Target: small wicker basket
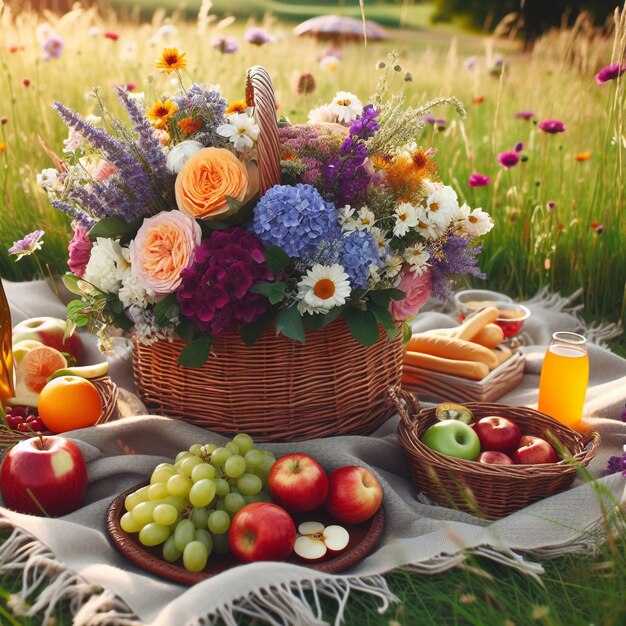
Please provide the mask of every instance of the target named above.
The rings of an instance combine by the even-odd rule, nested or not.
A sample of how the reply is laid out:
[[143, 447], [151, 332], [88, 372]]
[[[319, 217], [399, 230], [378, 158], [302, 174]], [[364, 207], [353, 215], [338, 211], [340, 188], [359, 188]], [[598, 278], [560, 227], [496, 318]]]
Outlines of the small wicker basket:
[[[235, 332], [220, 333], [213, 338], [212, 354], [205, 366], [198, 370], [176, 366], [183, 342], [157, 342], [147, 347], [134, 340], [133, 368], [136, 386], [143, 401], [152, 410], [216, 431], [230, 434], [243, 431], [260, 441], [281, 440], [300, 440], [333, 435], [371, 433], [396, 410], [385, 390], [400, 382], [402, 355], [401, 338], [389, 342], [382, 330], [376, 343], [368, 348], [358, 343], [351, 335], [343, 319], [331, 323], [326, 329], [307, 332], [306, 341], [303, 345], [268, 331], [251, 347], [247, 347]], [[256, 66], [247, 71], [246, 98], [249, 106], [253, 106], [260, 129], [257, 151], [261, 196], [268, 189], [281, 182], [280, 151], [274, 94], [271, 78], [264, 68]]]
[[541, 499], [569, 488], [573, 482], [578, 468], [586, 466], [597, 453], [601, 437], [595, 431], [582, 435], [548, 416], [529, 408], [487, 403], [465, 403], [477, 419], [490, 415], [500, 415], [517, 423], [523, 433], [559, 441], [568, 454], [560, 456], [570, 457], [556, 463], [537, 465], [490, 465], [446, 456], [427, 447], [420, 439], [425, 430], [436, 422], [435, 408], [420, 410], [418, 402], [412, 394], [397, 387], [388, 392], [396, 404], [401, 417], [398, 429], [398, 438], [407, 455], [412, 482], [416, 489], [438, 504], [466, 511], [487, 519], [498, 519]]
[[211, 356], [203, 367], [196, 369], [178, 367], [177, 360], [183, 345], [180, 341], [142, 345], [135, 339], [133, 365], [135, 382], [141, 398], [149, 408], [161, 414], [181, 419], [202, 427], [227, 434], [246, 432], [259, 441], [301, 440], [340, 434], [370, 434], [395, 412], [395, 405], [385, 391], [400, 381], [403, 352], [401, 337], [389, 341], [382, 329], [374, 346], [365, 347], [353, 338], [345, 321], [340, 318], [322, 330], [309, 331], [304, 345], [268, 330], [249, 348], [235, 332], [220, 333], [214, 337]]

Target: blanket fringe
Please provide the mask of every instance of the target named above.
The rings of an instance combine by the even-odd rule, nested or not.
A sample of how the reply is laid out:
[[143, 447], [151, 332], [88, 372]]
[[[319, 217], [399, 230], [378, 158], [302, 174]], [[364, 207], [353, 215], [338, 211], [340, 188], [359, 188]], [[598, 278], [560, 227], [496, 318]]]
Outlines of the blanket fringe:
[[228, 626], [237, 626], [240, 622], [239, 617], [244, 616], [258, 620], [270, 626], [286, 626], [290, 625], [307, 626], [324, 626], [330, 623], [324, 619], [320, 597], [336, 601], [333, 624], [337, 626], [342, 623], [347, 602], [352, 592], [364, 593], [378, 598], [381, 604], [377, 611], [382, 614], [388, 609], [390, 603], [400, 602], [398, 598], [391, 592], [385, 579], [381, 574], [362, 578], [338, 578], [330, 580], [304, 581], [276, 586], [266, 587], [254, 592], [232, 604], [218, 607], [211, 615], [193, 622], [188, 626], [213, 626], [221, 621]]
[[0, 518], [0, 528], [11, 532], [10, 536], [0, 546], [0, 575], [13, 574], [22, 577], [21, 591], [9, 597], [7, 604], [16, 616], [41, 617], [41, 623], [45, 624], [49, 622], [55, 609], [64, 601], [69, 602], [70, 611], [73, 616], [73, 626], [141, 626], [141, 623], [121, 600], [99, 586], [89, 583], [60, 564], [49, 549], [38, 540], [25, 531]]

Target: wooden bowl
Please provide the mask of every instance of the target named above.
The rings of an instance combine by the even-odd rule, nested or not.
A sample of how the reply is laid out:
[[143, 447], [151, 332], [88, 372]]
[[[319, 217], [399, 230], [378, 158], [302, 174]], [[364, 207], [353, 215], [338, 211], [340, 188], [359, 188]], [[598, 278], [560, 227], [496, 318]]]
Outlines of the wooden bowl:
[[[133, 536], [125, 532], [120, 525], [120, 519], [125, 512], [124, 503], [126, 496], [148, 483], [144, 482], [129, 489], [115, 498], [107, 510], [105, 517], [106, 530], [114, 547], [137, 566], [158, 576], [174, 582], [191, 586], [233, 567], [241, 565], [231, 554], [223, 555], [211, 554], [206, 568], [201, 572], [195, 573], [187, 571], [181, 565], [166, 562], [161, 556], [161, 546], [148, 548], [138, 543]], [[382, 505], [374, 516], [362, 524], [344, 525], [350, 535], [348, 546], [338, 555], [328, 555], [320, 561], [310, 562], [300, 559], [294, 554], [288, 559], [289, 563], [305, 566], [326, 573], [339, 573], [356, 564], [368, 555], [378, 543], [384, 528], [384, 511]], [[336, 523], [325, 510], [319, 509], [293, 518], [297, 525], [303, 521], [314, 520], [326, 525]]]

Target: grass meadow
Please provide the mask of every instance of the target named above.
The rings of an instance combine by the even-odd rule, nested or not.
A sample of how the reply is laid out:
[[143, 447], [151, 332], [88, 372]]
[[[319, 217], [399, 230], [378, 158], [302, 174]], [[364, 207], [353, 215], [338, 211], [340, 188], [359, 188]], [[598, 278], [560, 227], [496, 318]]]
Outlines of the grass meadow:
[[[86, 115], [97, 112], [88, 91], [98, 85], [106, 102], [114, 107], [113, 86], [131, 83], [151, 101], [169, 86], [153, 65], [163, 45], [177, 45], [187, 53], [190, 74], [199, 82], [219, 83], [230, 100], [242, 98], [246, 67], [264, 64], [273, 75], [281, 115], [303, 122], [309, 109], [326, 102], [341, 88], [358, 94], [365, 103], [376, 86], [375, 62], [396, 49], [404, 71], [410, 71], [414, 80], [406, 86], [407, 99], [415, 104], [437, 96], [455, 95], [465, 103], [468, 115], [464, 121], [445, 108], [434, 113], [446, 122], [427, 127], [422, 146], [436, 148], [441, 175], [472, 206], [481, 206], [492, 214], [497, 225], [486, 238], [480, 264], [488, 277], [485, 286], [519, 297], [533, 296], [544, 285], [565, 295], [582, 287], [587, 320], [614, 322], [624, 318], [625, 298], [626, 121], [624, 115], [624, 80], [598, 85], [593, 77], [602, 67], [623, 58], [626, 42], [626, 16], [597, 30], [583, 16], [572, 29], [547, 33], [528, 54], [514, 40], [485, 38], [449, 28], [428, 28], [429, 5], [403, 3], [390, 12], [373, 3], [367, 17], [388, 16], [387, 23], [415, 27], [394, 32], [387, 42], [342, 46], [336, 69], [323, 69], [319, 62], [328, 45], [293, 37], [291, 19], [310, 16], [285, 3], [247, 0], [214, 3], [236, 7], [237, 20], [208, 19], [186, 21], [171, 12], [179, 2], [143, 0], [145, 23], [128, 13], [126, 21], [105, 10], [104, 19], [94, 10], [70, 12], [60, 18], [4, 9], [0, 21], [0, 277], [10, 280], [30, 280], [38, 271], [30, 257], [16, 263], [6, 253], [13, 241], [37, 227], [47, 231], [39, 258], [54, 273], [64, 273], [70, 224], [50, 207], [36, 180], [38, 171], [52, 166], [40, 140], [60, 154], [67, 131], [50, 106], [57, 99]], [[464, 568], [428, 577], [397, 570], [388, 576], [390, 586], [402, 601], [384, 616], [377, 615], [374, 601], [355, 595], [349, 601], [345, 623], [357, 626], [368, 624], [458, 624], [524, 626], [531, 624], [616, 625], [626, 622], [626, 535], [623, 530], [591, 555], [562, 557], [545, 563], [546, 574], [539, 581], [483, 560], [470, 561]], [[45, 20], [65, 40], [61, 58], [43, 62], [35, 29]], [[5, 605], [9, 594], [20, 588], [17, 578], [0, 579], [0, 624], [39, 624], [13, 616]], [[250, 14], [277, 37], [274, 43], [258, 48], [243, 41]], [[242, 44], [237, 54], [223, 55], [208, 44], [214, 35], [233, 35]], [[314, 74], [317, 87], [313, 94], [299, 96], [292, 90], [293, 78], [304, 71]], [[507, 170], [498, 164], [498, 155], [522, 143], [520, 164]], [[550, 117], [563, 121], [566, 132], [553, 135], [542, 132], [537, 123]], [[490, 176], [489, 186], [472, 188], [467, 183], [472, 172]], [[174, 24], [177, 32], [166, 39], [154, 37], [164, 23]], [[71, 618], [62, 606], [55, 618], [57, 626], [70, 625]], [[520, 110], [536, 114], [529, 120], [515, 119]], [[89, 34], [92, 26], [100, 28], [96, 36]]]

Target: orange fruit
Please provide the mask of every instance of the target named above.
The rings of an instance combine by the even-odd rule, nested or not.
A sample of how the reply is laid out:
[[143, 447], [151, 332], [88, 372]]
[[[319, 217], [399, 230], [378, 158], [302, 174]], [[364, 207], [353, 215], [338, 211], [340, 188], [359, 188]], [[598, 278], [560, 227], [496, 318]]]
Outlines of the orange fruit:
[[41, 347], [36, 347], [24, 354], [16, 368], [16, 374], [18, 381], [22, 381], [30, 391], [36, 392], [40, 392], [46, 384], [49, 377], [56, 371], [67, 367], [67, 362], [62, 353], [55, 349], [44, 345], [39, 346]]
[[102, 412], [102, 402], [100, 394], [95, 386], [87, 379], [77, 376], [62, 376], [49, 381], [42, 390], [39, 397], [38, 408], [39, 416], [47, 428], [54, 433], [58, 433], [95, 425]]

